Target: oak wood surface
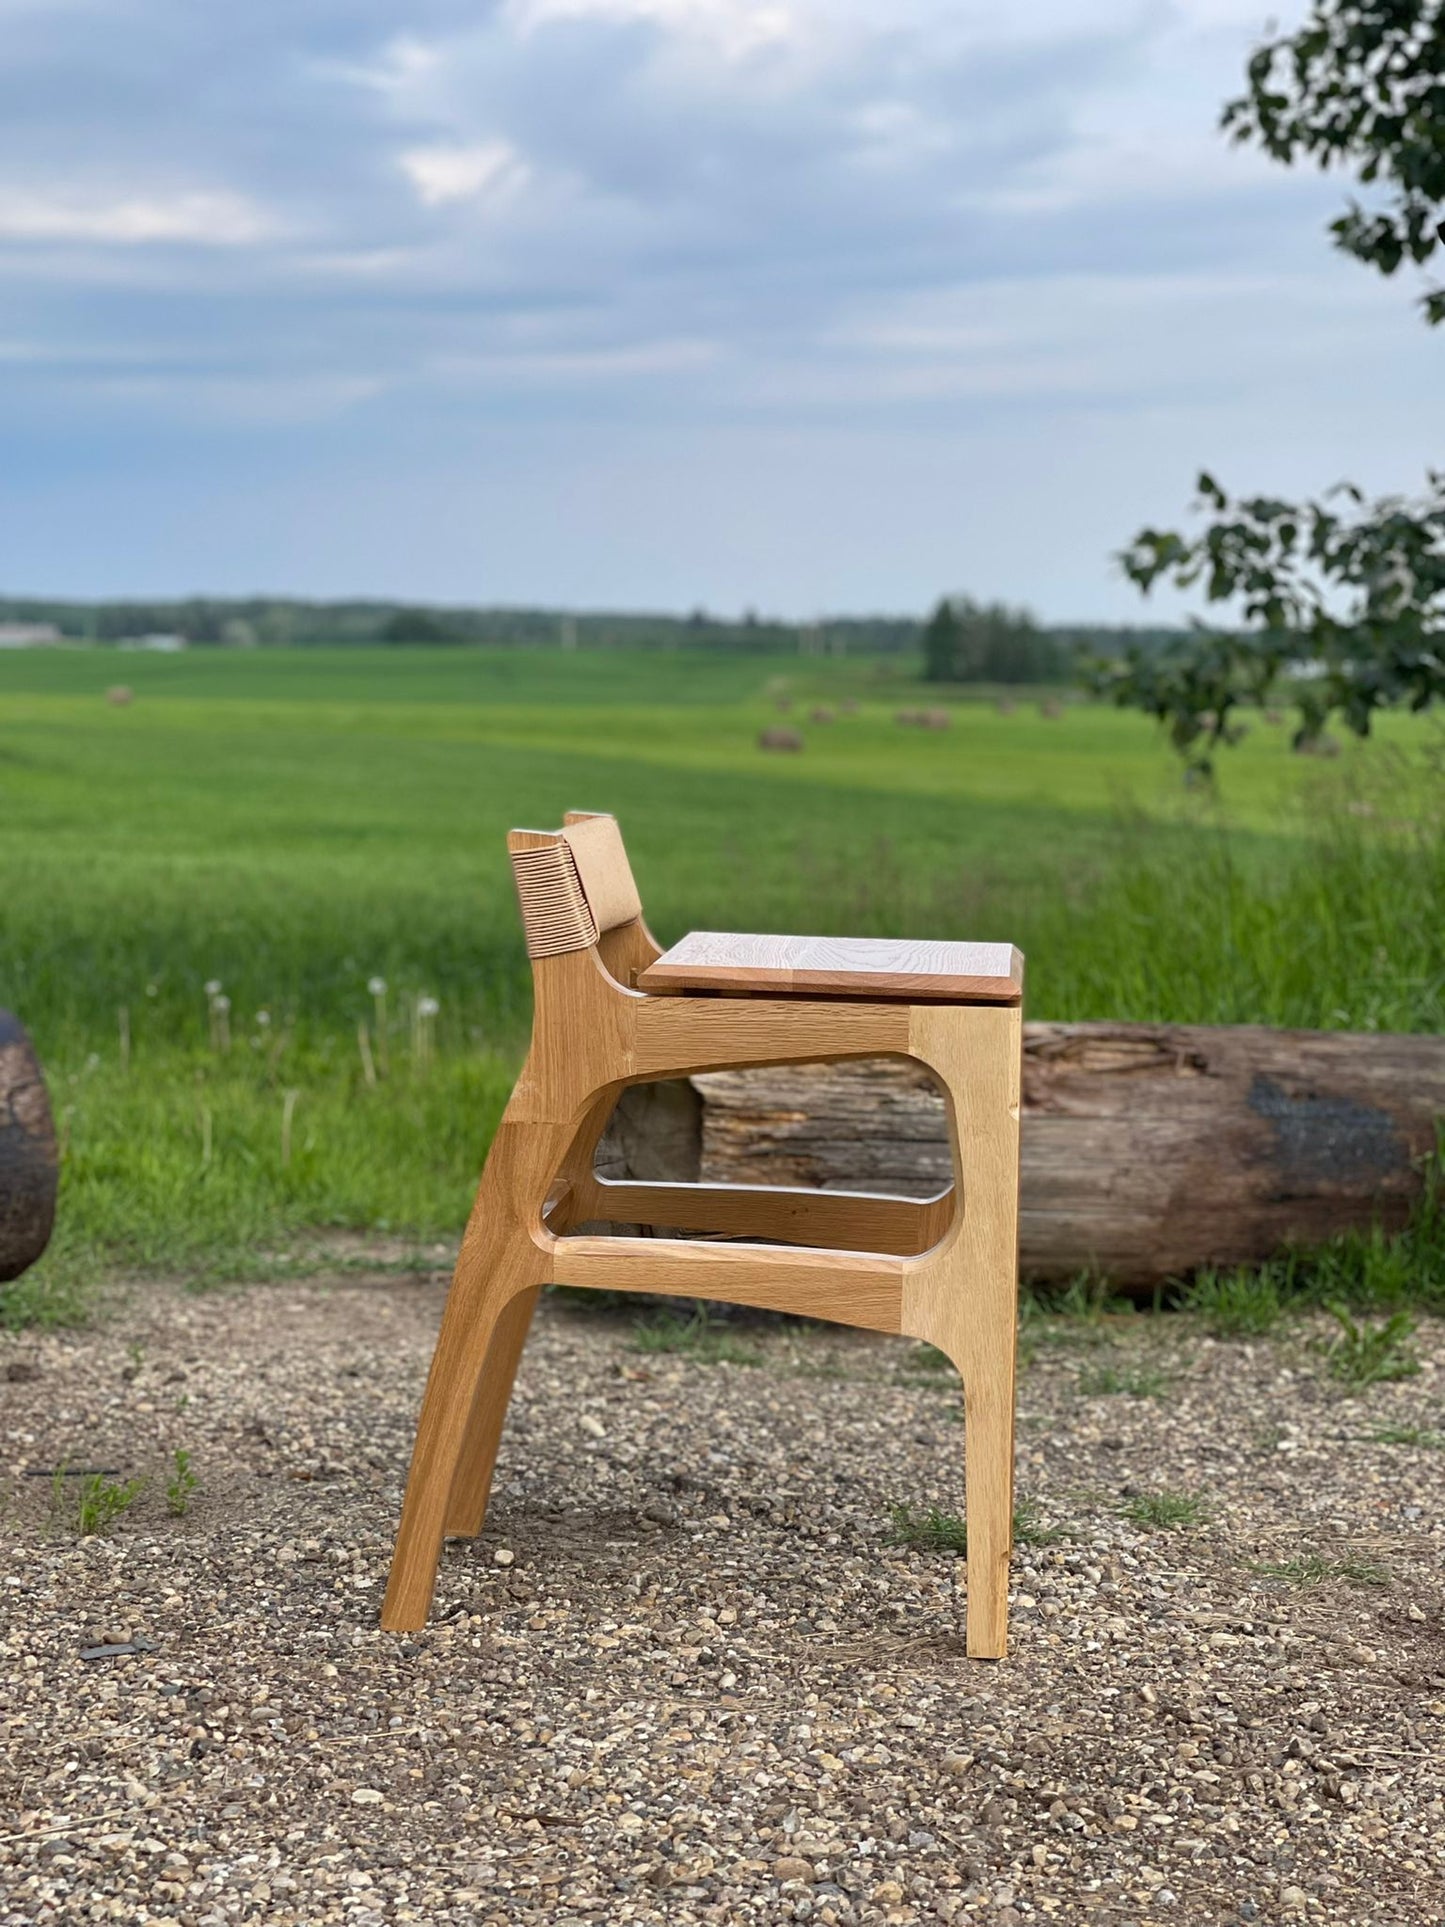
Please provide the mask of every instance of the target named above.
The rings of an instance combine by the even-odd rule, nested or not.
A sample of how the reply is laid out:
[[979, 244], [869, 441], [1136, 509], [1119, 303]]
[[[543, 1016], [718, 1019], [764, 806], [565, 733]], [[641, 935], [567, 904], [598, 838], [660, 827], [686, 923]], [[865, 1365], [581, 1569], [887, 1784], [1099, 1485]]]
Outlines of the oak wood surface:
[[969, 1651], [986, 1652], [1005, 1637], [1013, 1507], [1018, 1271], [1019, 1147], [1021, 1100], [1021, 1011], [1015, 1007], [923, 1006], [910, 1011], [911, 1053], [930, 1070], [946, 1091], [952, 1161], [961, 1204], [939, 1247], [905, 1263], [903, 1330], [942, 1349], [961, 1372], [964, 1388]]
[[558, 1239], [551, 1261], [552, 1281], [561, 1285], [716, 1300], [830, 1320], [895, 1334], [903, 1329], [904, 1258], [892, 1255], [747, 1243], [705, 1243], [679, 1239], [630, 1240], [581, 1235]]
[[913, 1255], [927, 1250], [941, 1238], [954, 1217], [956, 1202], [951, 1185], [936, 1197], [918, 1201], [897, 1196], [763, 1186], [728, 1186], [607, 1180], [586, 1173], [572, 1190], [571, 1209], [579, 1221], [620, 1225], [663, 1226], [716, 1235], [773, 1239], [819, 1247]]
[[[647, 978], [658, 952], [639, 914], [602, 935], [592, 899], [556, 914], [552, 895], [537, 889], [545, 944], [530, 943], [535, 997], [532, 1044], [483, 1169], [429, 1374], [382, 1616], [389, 1629], [416, 1629], [428, 1616], [444, 1534], [475, 1534], [483, 1521], [513, 1379], [541, 1284], [721, 1299], [921, 1337], [945, 1350], [964, 1376], [966, 1492], [969, 1526], [966, 1644], [970, 1656], [998, 1658], [1006, 1651], [1016, 1307], [1020, 960], [1009, 946], [984, 947], [983, 966], [1010, 974], [981, 980], [1014, 986], [1012, 1002], [804, 1001], [791, 997], [655, 997], [628, 987]], [[729, 1067], [892, 1055], [915, 1058], [949, 1097], [952, 1188], [921, 1205], [888, 1198], [751, 1198], [736, 1189], [703, 1191], [693, 1203], [656, 1184], [611, 1185], [597, 1175], [598, 1143], [627, 1085]], [[624, 1201], [629, 1209], [766, 1237], [784, 1230], [802, 1244], [599, 1237], [578, 1226]], [[513, 832], [507, 841], [516, 871], [548, 876], [564, 833]], [[589, 819], [577, 819], [586, 841], [606, 854], [612, 840]], [[881, 1252], [862, 1243], [881, 1234], [904, 1249]], [[930, 982], [957, 982], [940, 969]]]
[[878, 1000], [895, 999], [1014, 1003], [1022, 999], [1023, 957], [1012, 944], [817, 937], [694, 931], [666, 951], [639, 976], [639, 988], [662, 994], [719, 991], [787, 996], [844, 996]]

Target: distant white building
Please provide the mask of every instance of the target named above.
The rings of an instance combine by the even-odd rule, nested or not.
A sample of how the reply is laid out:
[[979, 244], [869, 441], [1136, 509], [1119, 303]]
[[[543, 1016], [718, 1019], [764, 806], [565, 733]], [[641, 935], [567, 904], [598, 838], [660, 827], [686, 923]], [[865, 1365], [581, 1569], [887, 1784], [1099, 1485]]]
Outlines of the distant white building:
[[33, 623], [0, 621], [0, 649], [15, 649], [50, 646], [61, 642], [61, 632], [56, 625], [49, 623]]
[[168, 633], [153, 633], [145, 635], [120, 639], [116, 646], [121, 650], [163, 653], [178, 653], [188, 648], [188, 640], [184, 635]]

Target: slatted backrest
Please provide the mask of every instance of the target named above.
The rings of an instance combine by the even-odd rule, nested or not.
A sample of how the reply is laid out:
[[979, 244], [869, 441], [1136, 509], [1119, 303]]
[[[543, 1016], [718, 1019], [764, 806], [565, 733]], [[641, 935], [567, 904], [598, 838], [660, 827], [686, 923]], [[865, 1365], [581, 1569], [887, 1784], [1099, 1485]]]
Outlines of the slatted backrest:
[[514, 832], [508, 841], [529, 956], [542, 957], [591, 947], [602, 934], [640, 918], [641, 904], [618, 826], [612, 816], [571, 814], [563, 830], [553, 833]]

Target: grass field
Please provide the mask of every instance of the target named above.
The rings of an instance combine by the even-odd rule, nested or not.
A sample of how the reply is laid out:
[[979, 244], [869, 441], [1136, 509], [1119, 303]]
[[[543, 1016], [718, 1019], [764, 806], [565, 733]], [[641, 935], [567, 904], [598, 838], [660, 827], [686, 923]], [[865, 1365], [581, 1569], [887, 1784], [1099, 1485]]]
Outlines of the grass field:
[[[1403, 719], [1329, 763], [1299, 760], [1265, 724], [1225, 764], [1220, 798], [1191, 796], [1148, 722], [1077, 703], [1050, 719], [1033, 699], [955, 701], [948, 731], [899, 728], [895, 710], [930, 700], [899, 664], [681, 655], [425, 651], [210, 653], [161, 659], [82, 650], [0, 656], [0, 998], [29, 1024], [45, 1059], [66, 1148], [62, 1233], [10, 1316], [52, 1307], [109, 1267], [140, 1262], [224, 1275], [258, 1269], [307, 1224], [448, 1233], [458, 1225], [526, 1035], [530, 991], [501, 837], [508, 824], [552, 825], [566, 806], [614, 809], [622, 819], [651, 922], [665, 942], [692, 926], [1015, 938], [1028, 951], [1030, 1014], [1440, 1030], [1445, 1012], [1445, 850], [1440, 727]], [[356, 1026], [378, 1024], [370, 978], [386, 980], [383, 1077], [366, 1082]], [[802, 730], [802, 755], [762, 754], [758, 729], [782, 720]], [[813, 724], [812, 706], [848, 700], [858, 712]], [[207, 1003], [208, 981], [231, 1000], [223, 1031]], [[104, 692], [123, 680], [135, 700], [113, 707]], [[418, 1024], [418, 996], [440, 1007]]]

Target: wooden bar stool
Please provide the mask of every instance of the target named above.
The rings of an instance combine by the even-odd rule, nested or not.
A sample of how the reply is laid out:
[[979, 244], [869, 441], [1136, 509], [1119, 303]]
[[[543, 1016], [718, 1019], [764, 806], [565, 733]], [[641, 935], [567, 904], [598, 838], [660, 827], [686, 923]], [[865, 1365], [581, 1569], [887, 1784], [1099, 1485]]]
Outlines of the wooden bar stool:
[[[616, 821], [609, 816], [569, 813], [560, 833], [513, 831], [508, 841], [535, 982], [532, 1046], [489, 1153], [461, 1248], [427, 1385], [381, 1623], [391, 1630], [416, 1630], [427, 1620], [444, 1536], [474, 1536], [483, 1524], [500, 1436], [522, 1346], [543, 1283], [704, 1298], [782, 1310], [929, 1341], [950, 1356], [964, 1379], [968, 1545], [967, 1652], [978, 1659], [1004, 1656], [1012, 1524], [1022, 956], [1009, 944], [927, 943], [693, 933], [664, 955], [648, 931]], [[594, 1150], [625, 1085], [716, 1069], [882, 1055], [904, 1055], [928, 1066], [948, 1094], [956, 1185], [931, 1201], [790, 1189], [612, 1182], [593, 1174]], [[595, 1220], [672, 1226], [775, 1243], [576, 1235], [573, 1226]]]

